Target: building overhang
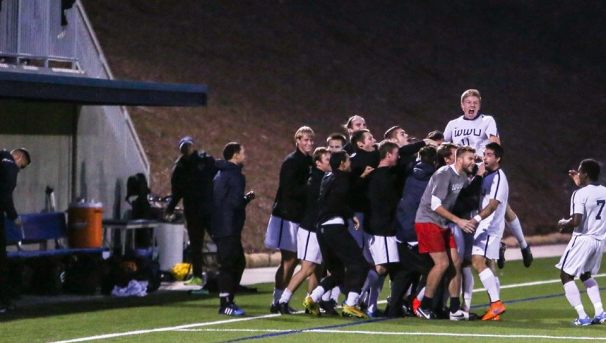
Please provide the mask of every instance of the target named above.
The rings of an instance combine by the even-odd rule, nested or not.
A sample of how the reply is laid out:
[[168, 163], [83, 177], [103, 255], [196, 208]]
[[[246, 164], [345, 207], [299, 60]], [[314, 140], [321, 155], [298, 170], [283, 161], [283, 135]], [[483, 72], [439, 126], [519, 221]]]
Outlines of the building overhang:
[[73, 76], [60, 75], [49, 73], [37, 73], [18, 71], [0, 71], [0, 98], [5, 98], [38, 101], [65, 102], [75, 103], [83, 105], [112, 105], [135, 106], [204, 106], [207, 102], [207, 86], [200, 84], [183, 84], [101, 79], [77, 75]]

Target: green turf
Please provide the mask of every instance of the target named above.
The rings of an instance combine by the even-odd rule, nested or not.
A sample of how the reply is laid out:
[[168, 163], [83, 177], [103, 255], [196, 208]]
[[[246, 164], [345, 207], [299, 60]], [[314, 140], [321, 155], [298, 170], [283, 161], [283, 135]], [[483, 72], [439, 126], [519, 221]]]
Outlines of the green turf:
[[[260, 339], [284, 342], [293, 342], [321, 340], [333, 342], [362, 342], [370, 340], [374, 342], [412, 340], [419, 342], [429, 341], [433, 342], [482, 341], [492, 340], [503, 341], [547, 341], [554, 340], [537, 337], [510, 337], [516, 335], [572, 337], [586, 336], [606, 341], [606, 325], [580, 328], [572, 327], [570, 323], [576, 314], [563, 297], [561, 284], [557, 283], [502, 289], [502, 298], [505, 302], [538, 297], [550, 297], [506, 304], [508, 309], [500, 322], [471, 322], [425, 321], [415, 318], [408, 318], [371, 322], [340, 318], [315, 318], [304, 315], [281, 316], [222, 324], [204, 325], [199, 324], [233, 319], [216, 314], [218, 300], [213, 296], [192, 296], [184, 292], [153, 294], [145, 298], [129, 299], [107, 298], [78, 303], [46, 305], [21, 309], [16, 314], [0, 316], [0, 342], [45, 342], [140, 330], [147, 330], [193, 324], [185, 331], [171, 329], [167, 331], [151, 332], [108, 339], [113, 342], [214, 342], [270, 334], [267, 330], [300, 330], [347, 324], [353, 325], [330, 328], [339, 332], [330, 333], [298, 332]], [[531, 269], [526, 269], [518, 262], [509, 262], [504, 270], [499, 271], [502, 285], [557, 279], [558, 272], [553, 266], [558, 259], [536, 259]], [[258, 285], [260, 293], [238, 296], [237, 303], [248, 312], [247, 318], [267, 315], [271, 294], [271, 284]], [[500, 338], [460, 336], [431, 336], [427, 333], [442, 334], [477, 334], [504, 335]], [[303, 291], [299, 290], [290, 304], [300, 309]], [[485, 304], [488, 298], [482, 293], [475, 293], [473, 304]], [[587, 312], [593, 316], [593, 308], [583, 293]], [[417, 336], [388, 335], [390, 333], [425, 333]], [[597, 278], [598, 282], [606, 285], [606, 278]], [[482, 307], [473, 310], [478, 313], [484, 312]], [[476, 280], [476, 288], [481, 287], [480, 281]], [[385, 298], [387, 289], [381, 298]]]

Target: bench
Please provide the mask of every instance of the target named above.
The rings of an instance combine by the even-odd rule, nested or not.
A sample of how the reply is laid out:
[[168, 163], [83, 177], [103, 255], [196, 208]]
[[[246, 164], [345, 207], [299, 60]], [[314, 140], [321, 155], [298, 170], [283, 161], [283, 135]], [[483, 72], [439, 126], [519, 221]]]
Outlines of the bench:
[[[21, 227], [16, 227], [12, 221], [5, 220], [5, 232], [7, 244], [16, 246], [18, 250], [12, 251], [7, 251], [8, 258], [27, 258], [76, 254], [102, 254], [109, 251], [104, 248], [68, 248], [63, 245], [62, 240], [67, 237], [67, 227], [64, 212], [52, 212], [48, 213], [25, 214], [20, 216], [22, 223]], [[54, 248], [48, 249], [48, 241], [54, 241]], [[28, 245], [39, 244], [39, 249], [33, 249]]]

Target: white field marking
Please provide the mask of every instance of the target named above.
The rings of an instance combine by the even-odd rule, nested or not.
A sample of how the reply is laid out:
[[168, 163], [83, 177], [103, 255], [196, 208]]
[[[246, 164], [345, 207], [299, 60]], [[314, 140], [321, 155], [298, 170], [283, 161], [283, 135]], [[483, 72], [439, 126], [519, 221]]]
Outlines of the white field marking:
[[161, 332], [172, 331], [191, 328], [215, 325], [227, 324], [237, 322], [268, 318], [279, 316], [281, 314], [267, 314], [269, 315], [264, 315], [252, 317], [238, 318], [209, 322], [187, 324], [183, 325], [168, 327], [130, 331], [119, 333], [106, 334], [72, 339], [52, 342], [55, 343], [65, 343], [80, 342], [113, 338], [120, 337], [138, 335], [156, 332]]
[[[63, 343], [82, 342], [119, 337], [139, 335], [156, 332], [162, 332], [179, 330], [191, 328], [215, 325], [227, 324], [236, 322], [270, 318], [280, 316], [280, 314], [267, 314], [269, 315], [264, 315], [252, 317], [228, 319], [224, 320], [210, 322], [196, 323], [189, 324], [170, 327], [166, 327], [153, 329], [147, 329], [108, 334], [99, 335], [52, 342], [53, 343]], [[514, 288], [531, 286], [554, 283], [560, 282], [559, 278], [550, 280], [523, 283], [506, 285], [501, 286], [501, 289], [510, 288]], [[599, 274], [594, 276], [595, 278], [606, 276], [606, 274]], [[474, 289], [474, 292], [486, 291], [482, 288], [483, 289]], [[303, 313], [305, 311], [299, 311], [294, 313], [297, 314]], [[387, 303], [383, 300], [378, 303]]]
[[[504, 285], [500, 286], [500, 289], [505, 289], [523, 287], [540, 285], [556, 283], [561, 283], [561, 279], [553, 279], [549, 280], [539, 281], [514, 284]], [[473, 293], [486, 291], [486, 289], [484, 288], [478, 288], [473, 290]], [[602, 274], [597, 274], [591, 277], [595, 278], [598, 278], [606, 276], [606, 272]]]
[[568, 340], [606, 340], [606, 337], [572, 336], [531, 335], [514, 335], [492, 334], [479, 334], [457, 333], [427, 332], [408, 332], [372, 331], [350, 330], [320, 329], [283, 330], [277, 329], [185, 329], [178, 331], [213, 332], [231, 332], [286, 333], [294, 332], [301, 333], [343, 334], [385, 335], [400, 336], [431, 336], [454, 337], [487, 338], [520, 339], [520, 338], [543, 339]]

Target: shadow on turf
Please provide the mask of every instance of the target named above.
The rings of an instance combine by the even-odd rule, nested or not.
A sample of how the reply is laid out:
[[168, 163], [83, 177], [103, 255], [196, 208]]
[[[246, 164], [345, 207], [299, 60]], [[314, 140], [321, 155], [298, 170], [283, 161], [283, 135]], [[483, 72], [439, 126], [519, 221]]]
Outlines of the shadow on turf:
[[[216, 310], [218, 307], [218, 293], [211, 293], [207, 295], [193, 295], [188, 291], [164, 291], [151, 293], [144, 297], [131, 297], [121, 298], [110, 296], [100, 296], [80, 297], [77, 301], [71, 300], [62, 302], [55, 296], [42, 297], [49, 302], [19, 305], [22, 301], [16, 300], [16, 310], [0, 314], [0, 322], [4, 322], [32, 318], [47, 317], [59, 315], [90, 312], [133, 307], [140, 307], [170, 305], [175, 305], [182, 307], [198, 308], [208, 310]], [[245, 306], [249, 311], [258, 308], [259, 312], [268, 311], [269, 307], [257, 306]], [[244, 298], [253, 295], [265, 294], [267, 292], [258, 292], [256, 293], [248, 293], [238, 294], [236, 298]], [[207, 300], [210, 302], [204, 303], [190, 303], [197, 300]]]

